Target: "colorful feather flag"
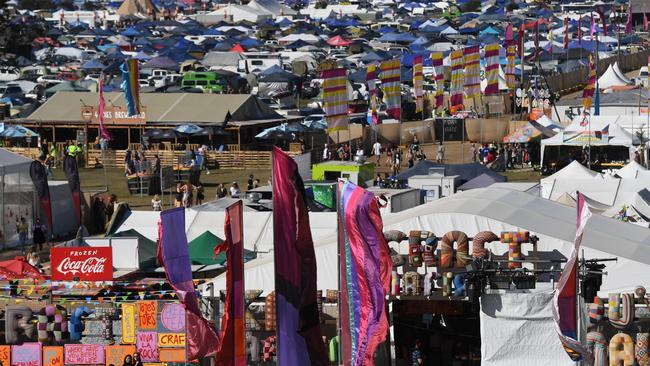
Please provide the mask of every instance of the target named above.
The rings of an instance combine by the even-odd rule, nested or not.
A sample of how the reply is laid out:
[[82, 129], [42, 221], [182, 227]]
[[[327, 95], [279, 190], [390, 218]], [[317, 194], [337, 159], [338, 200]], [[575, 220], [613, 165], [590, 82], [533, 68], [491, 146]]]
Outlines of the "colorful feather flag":
[[423, 67], [422, 63], [423, 59], [422, 56], [415, 56], [413, 63], [413, 84], [415, 99], [415, 113], [423, 113]]
[[340, 264], [340, 272], [339, 285], [340, 291], [341, 353], [344, 366], [373, 366], [376, 347], [386, 339], [388, 324], [386, 313], [385, 297], [389, 290], [392, 265], [390, 250], [382, 232], [383, 226], [376, 198], [372, 193], [347, 181], [339, 181], [338, 186], [340, 196], [338, 222]]
[[367, 116], [367, 121], [369, 125], [377, 125], [379, 121], [377, 113], [378, 108], [377, 83], [377, 68], [375, 64], [372, 64], [367, 66], [367, 72], [366, 81], [368, 89], [369, 99], [369, 106]]
[[[536, 53], [539, 48], [539, 23], [537, 20], [534, 24], [534, 44]], [[552, 35], [552, 32], [551, 33]]]
[[554, 294], [553, 303], [553, 316], [555, 323], [555, 327], [564, 348], [572, 361], [576, 362], [588, 357], [588, 352], [578, 339], [577, 325], [578, 313], [577, 315], [578, 255], [584, 231], [591, 214], [582, 194], [578, 192], [576, 233], [573, 248], [569, 259], [563, 270], [558, 283], [558, 287]]
[[596, 71], [594, 62], [592, 57], [590, 54], [589, 59], [589, 78], [585, 87], [583, 91], [583, 106], [586, 111], [593, 105], [593, 99], [595, 90], [596, 78]]
[[47, 173], [43, 164], [39, 161], [33, 160], [30, 166], [30, 176], [34, 185], [42, 210], [46, 217], [48, 227], [51, 231], [53, 227], [52, 214], [51, 199], [48, 182]]
[[596, 25], [593, 17], [593, 13], [590, 12], [590, 33], [591, 41], [593, 41], [593, 38], [596, 33]]
[[382, 88], [386, 102], [387, 113], [390, 117], [399, 121], [401, 117], [401, 64], [399, 59], [387, 61], [381, 63], [381, 82]]
[[508, 24], [506, 28], [505, 35], [506, 42], [507, 41], [511, 41], [513, 38], [513, 29], [512, 24]]
[[348, 128], [349, 123], [348, 106], [347, 81], [347, 70], [344, 68], [338, 68], [323, 71], [321, 75], [323, 82], [323, 108], [329, 131], [343, 130]]
[[241, 200], [227, 207], [224, 226], [225, 240], [215, 248], [215, 257], [225, 250], [227, 258], [226, 265], [226, 298], [221, 328], [221, 342], [217, 351], [216, 363], [220, 366], [246, 366], [245, 308], [244, 297], [244, 259], [243, 226], [243, 205]]
[[125, 60], [121, 67], [123, 81], [122, 86], [129, 116], [134, 116], [140, 114], [141, 111], [139, 93], [139, 67], [138, 60], [134, 59], [128, 59], [130, 60]]
[[515, 68], [515, 56], [516, 48], [515, 44], [513, 40], [507, 42], [506, 55], [506, 71], [505, 69], [506, 76], [506, 80], [508, 88], [512, 90], [516, 87]]
[[273, 168], [273, 220], [277, 337], [277, 365], [289, 366], [327, 365], [327, 356], [320, 329], [317, 301], [317, 273], [315, 253], [310, 228], [305, 189], [296, 162], [279, 148], [274, 147], [272, 152]]
[[499, 89], [498, 80], [499, 82], [499, 60], [500, 44], [490, 44], [485, 47], [485, 61], [486, 65], [485, 70], [486, 75], [487, 85], [485, 89], [485, 95], [490, 95], [498, 93]]
[[518, 30], [517, 47], [517, 54], [520, 55], [520, 59], [522, 60], [521, 65], [522, 63], [522, 71], [523, 69], [523, 57], [524, 53], [525, 37], [525, 29], [522, 25]]
[[435, 52], [431, 54], [432, 66], [434, 70], [436, 87], [436, 92], [435, 96], [436, 104], [436, 109], [444, 107], [444, 77], [443, 58], [444, 56], [442, 52]]
[[103, 80], [104, 76], [102, 73], [99, 78], [98, 85], [99, 102], [98, 109], [99, 134], [102, 139], [111, 140], [111, 136], [105, 126], [104, 122], [104, 117], [105, 103], [103, 91]]
[[646, 4], [644, 4], [643, 13], [643, 26], [644, 32], [648, 32], [648, 19], [647, 15]]
[[463, 50], [455, 50], [450, 53], [451, 65], [451, 74], [450, 97], [450, 105], [451, 109], [463, 109], [463, 84], [464, 80], [463, 67]]
[[582, 22], [582, 15], [580, 15], [577, 29], [578, 45], [579, 46], [581, 46], [582, 30], [581, 32]]
[[481, 91], [480, 86], [481, 79], [480, 78], [480, 46], [473, 46], [463, 48], [464, 72], [464, 88], [465, 94], [468, 99], [472, 99], [480, 96]]
[[569, 46], [569, 21], [568, 17], [565, 17], [564, 22], [565, 27], [564, 42], [564, 49], [568, 50]]
[[632, 6], [631, 3], [629, 7], [628, 6], [627, 22], [626, 20], [625, 34], [628, 35], [633, 33], [633, 23], [632, 10]]
[[609, 14], [605, 9], [603, 6], [599, 5], [596, 6], [596, 11], [599, 15], [601, 19], [603, 28], [603, 34], [606, 35], [608, 34], [607, 21], [607, 17]]

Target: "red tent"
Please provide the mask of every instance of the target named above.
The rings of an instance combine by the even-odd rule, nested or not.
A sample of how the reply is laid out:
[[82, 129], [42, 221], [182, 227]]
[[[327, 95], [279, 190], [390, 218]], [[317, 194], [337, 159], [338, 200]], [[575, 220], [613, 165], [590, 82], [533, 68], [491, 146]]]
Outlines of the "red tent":
[[13, 278], [25, 278], [44, 279], [43, 275], [41, 274], [39, 270], [28, 263], [24, 259], [24, 257], [17, 257], [13, 259], [0, 262], [0, 276], [6, 272], [13, 273]]
[[345, 39], [340, 36], [336, 36], [331, 38], [327, 40], [327, 43], [332, 46], [337, 47], [344, 47], [350, 45], [352, 42]]
[[245, 51], [242, 46], [238, 43], [237, 42], [230, 50], [230, 52], [236, 52], [241, 53], [245, 52]]

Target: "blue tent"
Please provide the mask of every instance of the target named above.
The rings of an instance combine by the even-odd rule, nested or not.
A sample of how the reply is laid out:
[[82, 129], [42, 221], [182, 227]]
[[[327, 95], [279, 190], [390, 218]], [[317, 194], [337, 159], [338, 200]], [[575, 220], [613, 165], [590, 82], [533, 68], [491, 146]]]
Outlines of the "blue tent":
[[498, 36], [502, 33], [500, 31], [491, 26], [488, 26], [488, 27], [479, 32], [480, 36], [487, 35], [494, 35]]
[[142, 35], [142, 33], [134, 27], [130, 27], [120, 33], [122, 35], [128, 37], [137, 37]]
[[378, 39], [378, 41], [382, 42], [399, 43], [410, 43], [416, 40], [416, 37], [409, 33], [387, 33]]
[[96, 59], [92, 59], [80, 66], [81, 69], [88, 70], [101, 70], [107, 67]]
[[109, 61], [122, 61], [126, 59], [128, 57], [119, 50], [116, 50], [107, 54], [106, 59]]
[[239, 42], [240, 45], [245, 48], [250, 48], [257, 47], [261, 44], [260, 43], [258, 40], [251, 38], [245, 38]]
[[412, 47], [414, 45], [425, 45], [431, 42], [426, 38], [422, 36], [421, 36], [416, 39], [416, 40], [411, 43]]
[[142, 69], [178, 69], [179, 63], [166, 56], [159, 56], [151, 59], [141, 66]]
[[146, 61], [151, 59], [152, 57], [142, 51], [140, 51], [133, 56], [133, 58], [142, 61]]
[[365, 55], [360, 58], [360, 62], [361, 61], [365, 63], [377, 62], [386, 60], [391, 57], [390, 56], [387, 52], [379, 50], [376, 50], [372, 51], [368, 51]]

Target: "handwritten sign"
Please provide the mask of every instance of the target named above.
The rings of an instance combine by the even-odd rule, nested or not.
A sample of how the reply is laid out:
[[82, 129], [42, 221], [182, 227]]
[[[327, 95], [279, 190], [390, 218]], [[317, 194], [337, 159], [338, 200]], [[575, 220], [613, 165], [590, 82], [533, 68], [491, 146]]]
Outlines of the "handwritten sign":
[[136, 304], [130, 304], [122, 303], [122, 344], [132, 344], [136, 343], [135, 315], [136, 311]]
[[183, 348], [160, 348], [159, 351], [159, 358], [161, 362], [186, 362], [186, 350]]
[[183, 305], [179, 303], [164, 303], [160, 312], [160, 320], [158, 324], [158, 331], [161, 332], [174, 333], [185, 332], [185, 320], [186, 316], [185, 313], [185, 309]]
[[186, 341], [186, 337], [184, 333], [158, 333], [158, 347], [185, 347]]
[[65, 364], [86, 365], [96, 365], [105, 363], [104, 345], [94, 344], [64, 344], [65, 358]]
[[11, 366], [42, 366], [41, 349], [41, 343], [24, 343], [23, 345], [11, 347]]
[[42, 351], [43, 355], [43, 366], [64, 366], [64, 348], [59, 346], [44, 346]]
[[137, 303], [138, 311], [138, 328], [141, 330], [156, 330], [157, 320], [157, 301], [140, 301]]
[[134, 354], [136, 351], [136, 347], [132, 345], [123, 345], [121, 346], [106, 346], [106, 366], [113, 365], [117, 366], [123, 364], [125, 356]]
[[158, 340], [156, 332], [144, 332], [140, 331], [137, 335], [137, 350], [140, 354], [141, 358], [143, 362], [158, 362], [158, 351], [157, 342]]
[[0, 346], [0, 362], [4, 365], [10, 365], [11, 346], [7, 345], [2, 345], [4, 346]]

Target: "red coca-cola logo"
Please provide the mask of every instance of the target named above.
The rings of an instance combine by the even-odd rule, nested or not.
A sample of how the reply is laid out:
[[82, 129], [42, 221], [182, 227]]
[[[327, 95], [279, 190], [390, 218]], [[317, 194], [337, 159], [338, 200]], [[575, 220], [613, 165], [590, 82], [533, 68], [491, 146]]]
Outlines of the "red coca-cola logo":
[[52, 280], [72, 280], [76, 278], [80, 280], [101, 281], [108, 281], [112, 280], [112, 248], [108, 247], [98, 247], [94, 248], [52, 248], [51, 255]]

